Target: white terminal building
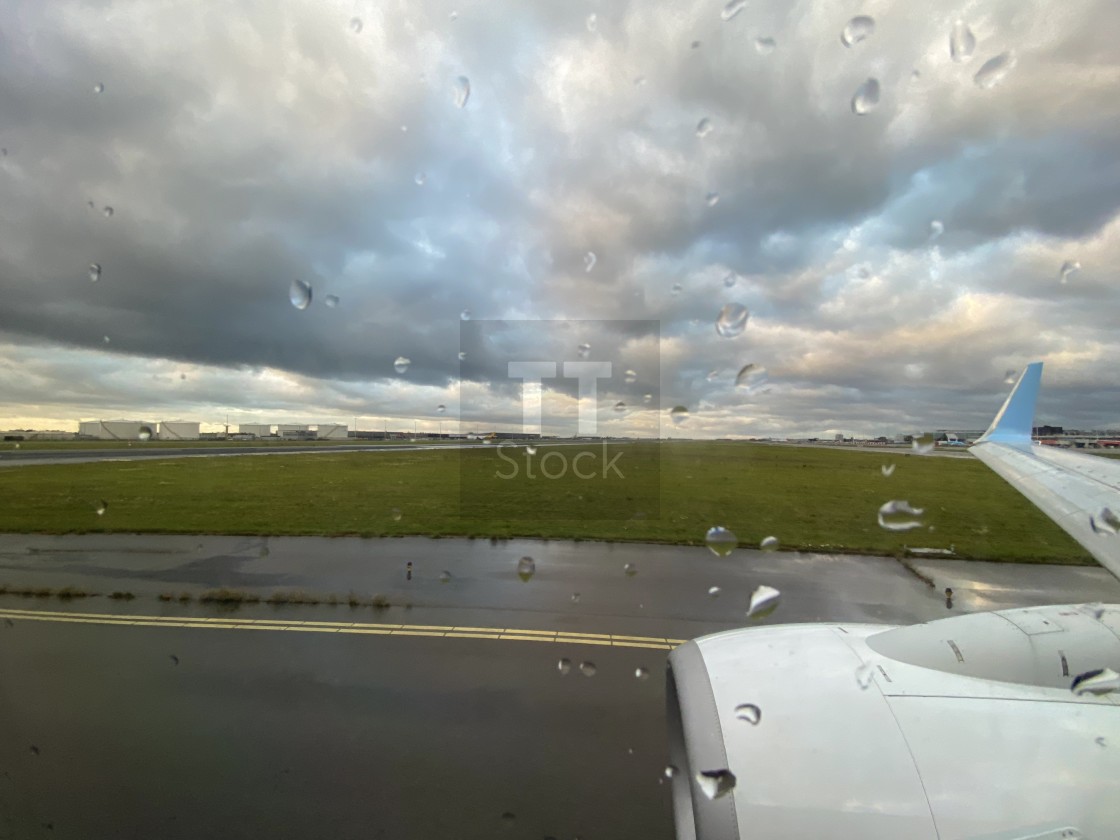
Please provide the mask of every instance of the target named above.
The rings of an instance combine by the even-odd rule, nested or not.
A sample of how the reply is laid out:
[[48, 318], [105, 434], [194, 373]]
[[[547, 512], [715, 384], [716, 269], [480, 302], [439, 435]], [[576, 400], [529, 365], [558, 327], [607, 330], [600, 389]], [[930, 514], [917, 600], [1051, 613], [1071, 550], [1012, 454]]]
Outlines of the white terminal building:
[[199, 422], [179, 421], [165, 421], [161, 422], [134, 420], [92, 420], [79, 422], [79, 437], [103, 440], [198, 440], [200, 436], [200, 426]]
[[254, 424], [239, 424], [238, 429], [238, 435], [251, 435], [257, 438], [262, 438], [274, 436], [287, 440], [348, 440], [348, 426], [342, 424], [322, 423], [316, 425], [300, 424]]
[[159, 440], [176, 440], [183, 441], [200, 439], [200, 423], [188, 421], [160, 421], [158, 435]]

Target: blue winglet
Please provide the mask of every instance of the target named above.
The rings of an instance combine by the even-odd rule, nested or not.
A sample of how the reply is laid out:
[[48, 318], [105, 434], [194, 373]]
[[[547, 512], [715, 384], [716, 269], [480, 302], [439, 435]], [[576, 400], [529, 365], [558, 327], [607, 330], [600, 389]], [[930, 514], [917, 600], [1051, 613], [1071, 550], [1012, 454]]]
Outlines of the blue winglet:
[[976, 443], [991, 441], [1016, 445], [1030, 445], [1035, 407], [1040, 385], [1043, 362], [1035, 362], [1026, 366], [1017, 383], [985, 433]]

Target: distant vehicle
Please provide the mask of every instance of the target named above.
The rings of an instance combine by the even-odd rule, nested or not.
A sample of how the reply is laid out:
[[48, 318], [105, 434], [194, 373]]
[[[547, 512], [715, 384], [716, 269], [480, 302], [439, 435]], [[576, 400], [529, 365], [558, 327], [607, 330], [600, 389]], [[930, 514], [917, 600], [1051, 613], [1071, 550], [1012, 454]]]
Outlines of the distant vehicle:
[[[678, 839], [881, 838], [1040, 840], [1117, 837], [1120, 824], [1120, 659], [1120, 607], [1094, 604], [1029, 608], [970, 614], [907, 627], [849, 623], [760, 627], [719, 633], [690, 641], [670, 653], [667, 691], [674, 812]], [[1116, 577], [1120, 575], [1120, 463], [1072, 451], [1031, 445], [1031, 424], [1043, 365], [1030, 364], [973, 452], [1062, 527]]]

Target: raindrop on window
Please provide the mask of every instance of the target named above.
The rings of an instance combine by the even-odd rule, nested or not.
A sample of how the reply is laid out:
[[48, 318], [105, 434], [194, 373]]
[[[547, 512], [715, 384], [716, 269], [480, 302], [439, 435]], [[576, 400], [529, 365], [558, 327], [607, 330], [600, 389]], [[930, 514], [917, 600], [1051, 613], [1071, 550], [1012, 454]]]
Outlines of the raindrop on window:
[[722, 797], [735, 788], [736, 778], [728, 769], [701, 771], [696, 776], [696, 781], [702, 792], [710, 801]]
[[138, 434], [139, 440], [144, 441], [148, 441], [153, 437], [153, 432], [150, 426], [144, 425], [140, 427]]
[[303, 280], [296, 279], [291, 282], [289, 289], [289, 299], [292, 306], [299, 310], [306, 310], [311, 303], [313, 294], [311, 285]]
[[677, 405], [669, 410], [669, 416], [674, 425], [679, 425], [688, 420], [689, 416], [689, 412], [688, 408], [682, 405]]
[[470, 309], [463, 309], [460, 314], [460, 321], [470, 321], [472, 314]]
[[954, 24], [950, 36], [950, 55], [953, 62], [963, 63], [970, 59], [977, 43], [975, 37], [967, 25], [961, 20], [957, 20]]
[[780, 543], [778, 538], [775, 536], [766, 536], [760, 543], [760, 549], [764, 551], [776, 551], [779, 547]]
[[465, 351], [460, 351], [458, 354], [458, 358], [461, 362], [467, 358], [467, 355]]
[[112, 217], [114, 213], [113, 207], [109, 206], [105, 206], [102, 211], [104, 216], [107, 218]]
[[338, 296], [331, 294], [327, 294], [324, 299], [325, 305], [329, 308], [336, 308], [340, 301]]
[[418, 171], [414, 176], [414, 181], [417, 186], [423, 186], [426, 181], [426, 176], [424, 172]]
[[409, 358], [402, 356], [398, 356], [394, 361], [394, 370], [399, 374], [404, 374], [409, 368], [411, 361]]
[[528, 582], [534, 575], [536, 571], [535, 560], [529, 556], [524, 556], [519, 559], [517, 566], [517, 574], [522, 582]]
[[398, 508], [392, 508], [390, 512], [391, 518], [395, 521], [400, 521], [402, 518], [402, 511]]
[[538, 452], [536, 447], [527, 445], [525, 448], [526, 453], [529, 455], [534, 455]]
[[729, 0], [721, 11], [721, 18], [725, 21], [731, 20], [743, 10], [747, 4], [747, 0]]
[[566, 658], [561, 658], [557, 664], [557, 668], [561, 675], [566, 675], [570, 673], [572, 666], [571, 660]]
[[716, 556], [726, 557], [738, 546], [738, 538], [733, 532], [722, 526], [712, 526], [705, 534], [705, 544]]
[[756, 51], [761, 55], [768, 55], [773, 52], [776, 47], [776, 41], [771, 37], [757, 37], [754, 43]]
[[678, 771], [674, 765], [667, 765], [664, 769], [663, 774], [666, 779], [671, 779], [675, 777]]
[[470, 95], [471, 90], [469, 78], [460, 75], [455, 81], [453, 87], [453, 100], [456, 107], [461, 109], [466, 105]]
[[594, 13], [592, 13], [587, 16], [586, 21], [586, 27], [589, 32], [595, 32], [597, 28], [597, 15]]
[[442, 571], [439, 576], [439, 582], [442, 584], [446, 584], [450, 582], [452, 576], [449, 571]]
[[878, 80], [874, 78], [869, 78], [856, 89], [851, 101], [851, 111], [857, 115], [866, 115], [875, 109], [879, 105], [880, 87]]
[[643, 403], [647, 404], [651, 403], [653, 398], [652, 394], [647, 393], [643, 395]]
[[1068, 283], [1069, 277], [1081, 270], [1081, 265], [1079, 261], [1064, 261], [1060, 269], [1059, 278], [1061, 283], [1064, 284]]
[[634, 563], [627, 563], [623, 566], [624, 574], [628, 577], [633, 577], [638, 574], [638, 569]]
[[650, 673], [648, 669], [644, 667], [638, 667], [635, 671], [635, 678], [642, 681], [648, 680]]
[[1077, 696], [1082, 696], [1086, 694], [1103, 695], [1115, 692], [1120, 690], [1120, 674], [1108, 667], [1101, 669], [1094, 669], [1081, 674], [1074, 678], [1071, 684], [1071, 691]]
[[597, 261], [597, 257], [594, 252], [588, 251], [584, 256], [584, 267], [586, 272], [590, 272], [594, 267]]
[[637, 76], [633, 81], [634, 86], [641, 86], [645, 85], [647, 80], [644, 76]]
[[881, 472], [884, 477], [890, 477], [895, 472], [896, 465], [892, 463], [888, 465], [881, 465]]
[[1095, 742], [1098, 746], [1102, 747], [1106, 747], [1106, 740], [1103, 736], [1099, 736], [1095, 738]]
[[101, 500], [95, 506], [95, 513], [99, 516], [103, 516], [107, 510], [108, 505], [107, 501]]
[[1098, 514], [1090, 517], [1090, 526], [1095, 533], [1108, 536], [1115, 535], [1120, 532], [1120, 516], [1113, 512], [1108, 507], [1104, 507]]
[[93, 90], [94, 94], [100, 94], [104, 92], [105, 88], [104, 83], [99, 82], [94, 85]]
[[504, 812], [501, 816], [502, 823], [508, 826], [512, 825], [516, 820], [516, 816], [511, 812]]
[[682, 284], [678, 283], [674, 283], [671, 288], [671, 294], [674, 296], [679, 295], [683, 289]]
[[752, 393], [757, 391], [768, 382], [768, 374], [765, 368], [754, 364], [747, 364], [742, 367], [737, 374], [735, 382], [737, 388], [742, 388]]
[[593, 677], [597, 672], [597, 667], [592, 661], [584, 661], [579, 665], [579, 669], [582, 674], [587, 677]]
[[1014, 384], [1017, 376], [1017, 371], [1013, 369], [1006, 369], [1003, 379], [1004, 384]]
[[852, 18], [844, 27], [841, 34], [841, 41], [845, 47], [851, 47], [869, 37], [874, 33], [876, 25], [874, 19], [869, 16], [861, 15]]
[[571, 595], [571, 601], [574, 605], [580, 603], [581, 599], [581, 594], [578, 592], [576, 592]]
[[97, 282], [100, 280], [102, 271], [100, 264], [95, 263], [91, 263], [88, 268], [88, 275], [91, 282]]
[[707, 136], [713, 129], [713, 125], [710, 119], [704, 116], [698, 123], [695, 131], [697, 136], [702, 138]]
[[778, 606], [780, 602], [780, 591], [772, 587], [761, 585], [752, 593], [746, 617], [751, 618], [763, 618], [771, 614]]
[[718, 334], [725, 338], [736, 337], [744, 332], [749, 316], [749, 310], [740, 303], [728, 303], [722, 307], [717, 317], [715, 325]]
[[720, 196], [718, 192], [713, 191], [707, 193], [705, 197], [705, 202], [708, 207], [714, 207], [720, 201]]
[[446, 407], [444, 404], [440, 404], [438, 405], [437, 406], [437, 413], [442, 414], [446, 412]]
[[929, 230], [929, 241], [933, 241], [939, 238], [944, 233], [944, 224], [939, 220], [934, 220], [930, 221]]
[[103, 343], [107, 344], [111, 343], [111, 341], [110, 337], [106, 335], [107, 336], [103, 336]]
[[625, 402], [619, 401], [614, 405], [613, 410], [617, 413], [624, 413], [627, 409]]
[[936, 441], [934, 437], [931, 433], [921, 433], [912, 437], [911, 446], [913, 453], [919, 455], [926, 455], [932, 453], [936, 446]]
[[735, 711], [736, 717], [740, 720], [756, 725], [760, 722], [761, 716], [761, 710], [756, 704], [744, 703], [736, 706]]
[[1012, 52], [1005, 52], [990, 59], [982, 65], [974, 77], [975, 84], [982, 89], [990, 89], [1001, 83], [1017, 62]]
[[638, 377], [635, 371], [631, 369], [627, 369], [624, 373], [624, 381], [628, 384], [632, 384], [636, 382]]
[[180, 660], [178, 656], [174, 654], [170, 654], [169, 657], [172, 662], [176, 666], [180, 664]]
[[458, 19], [458, 13], [456, 10], [452, 10], [449, 15], [449, 20], [453, 22]]
[[865, 690], [869, 687], [874, 677], [875, 670], [871, 663], [862, 663], [856, 670], [855, 675], [860, 689]]
[[920, 517], [925, 510], [921, 508], [913, 508], [906, 500], [890, 500], [880, 507], [878, 513], [878, 523], [883, 529], [893, 531], [905, 531], [922, 527], [922, 523], [913, 517]]
[[718, 377], [720, 372], [718, 369], [711, 369], [705, 377], [707, 382], [711, 382], [715, 381]]
[[591, 345], [587, 343], [582, 343], [578, 346], [577, 351], [579, 358], [584, 359], [588, 358], [590, 354], [591, 350]]
[[352, 32], [356, 34], [360, 34], [363, 28], [363, 23], [361, 19], [357, 17], [353, 17], [349, 22], [349, 26]]
[[722, 591], [719, 586], [712, 586], [708, 589], [707, 593], [709, 597], [714, 598], [718, 597]]

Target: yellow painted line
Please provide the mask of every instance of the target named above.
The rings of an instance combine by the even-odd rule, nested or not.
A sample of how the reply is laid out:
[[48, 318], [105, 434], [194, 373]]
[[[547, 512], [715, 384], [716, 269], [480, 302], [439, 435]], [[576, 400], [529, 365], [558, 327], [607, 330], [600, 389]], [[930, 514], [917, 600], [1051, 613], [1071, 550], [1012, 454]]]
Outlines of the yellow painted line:
[[0, 608], [0, 617], [22, 620], [105, 625], [199, 629], [271, 630], [276, 631], [459, 638], [547, 642], [560, 642], [577, 645], [611, 646], [665, 650], [682, 641], [655, 637], [632, 636], [545, 630], [427, 625], [413, 625], [215, 617], [135, 615], [12, 609]]

